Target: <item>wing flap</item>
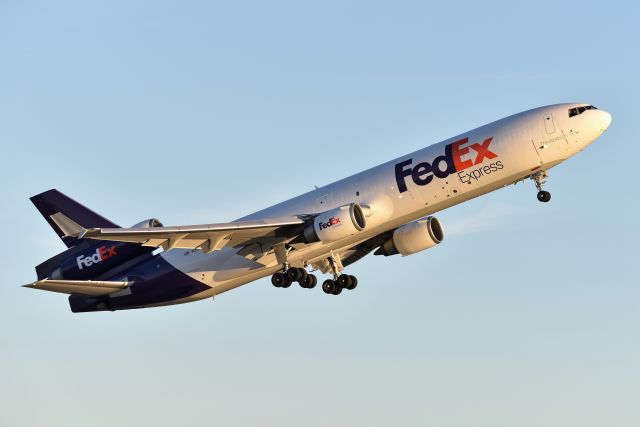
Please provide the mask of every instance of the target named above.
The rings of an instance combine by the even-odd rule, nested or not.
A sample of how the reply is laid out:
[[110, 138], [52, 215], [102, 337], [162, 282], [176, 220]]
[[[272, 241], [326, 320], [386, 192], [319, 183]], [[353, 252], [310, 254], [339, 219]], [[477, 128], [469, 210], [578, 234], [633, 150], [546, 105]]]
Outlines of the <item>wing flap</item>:
[[23, 287], [61, 293], [72, 294], [82, 294], [94, 296], [98, 296], [110, 294], [116, 292], [129, 286], [129, 282], [123, 281], [100, 281], [78, 280], [56, 280], [44, 279], [27, 285], [23, 285]]

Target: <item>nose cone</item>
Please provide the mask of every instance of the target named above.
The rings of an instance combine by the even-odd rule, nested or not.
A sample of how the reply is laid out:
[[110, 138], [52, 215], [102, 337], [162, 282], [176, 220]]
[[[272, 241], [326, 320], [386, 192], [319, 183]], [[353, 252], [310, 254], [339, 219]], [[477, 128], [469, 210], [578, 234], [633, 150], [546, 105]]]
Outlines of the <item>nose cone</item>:
[[612, 118], [611, 114], [603, 110], [598, 110], [599, 116], [599, 127], [601, 132], [605, 132], [608, 128], [612, 122]]

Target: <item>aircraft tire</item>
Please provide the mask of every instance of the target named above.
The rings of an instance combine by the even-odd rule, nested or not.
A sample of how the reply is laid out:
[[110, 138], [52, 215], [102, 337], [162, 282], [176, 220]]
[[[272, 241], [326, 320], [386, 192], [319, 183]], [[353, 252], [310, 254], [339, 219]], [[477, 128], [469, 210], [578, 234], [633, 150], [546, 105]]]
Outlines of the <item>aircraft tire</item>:
[[329, 279], [328, 279], [323, 282], [322, 288], [323, 290], [326, 294], [332, 294], [334, 293], [336, 288], [337, 288], [336, 284], [333, 280]]
[[356, 277], [351, 275], [350, 278], [350, 284], [347, 288], [348, 290], [352, 290], [356, 288], [358, 283], [358, 281]]
[[284, 274], [278, 272], [273, 275], [272, 274], [271, 280], [272, 284], [276, 287], [282, 287], [286, 279], [284, 275]]
[[537, 194], [537, 199], [541, 202], [545, 202], [543, 203], [549, 202], [551, 198], [551, 194], [549, 192], [545, 191], [539, 191]]
[[317, 283], [317, 279], [315, 275], [311, 274], [308, 274], [306, 278], [300, 282], [300, 285], [304, 288], [311, 289], [315, 287]]
[[304, 268], [299, 268], [298, 270], [300, 271], [301, 277], [299, 280], [299, 282], [307, 281], [306, 280], [309, 274]]
[[292, 267], [288, 269], [286, 273], [286, 277], [291, 281], [300, 281], [303, 275], [300, 268]]
[[342, 274], [338, 277], [337, 282], [341, 288], [343, 288], [350, 289], [351, 281], [352, 283], [351, 276], [344, 274]]

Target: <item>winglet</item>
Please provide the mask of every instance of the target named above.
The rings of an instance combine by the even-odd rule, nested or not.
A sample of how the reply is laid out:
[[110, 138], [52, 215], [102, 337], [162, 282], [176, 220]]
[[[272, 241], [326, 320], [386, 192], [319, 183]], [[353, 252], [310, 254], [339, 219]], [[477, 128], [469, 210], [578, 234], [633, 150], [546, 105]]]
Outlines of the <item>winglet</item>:
[[86, 234], [87, 230], [63, 214], [59, 212], [51, 215], [50, 217], [60, 229], [64, 233], [64, 237], [69, 237], [82, 238]]

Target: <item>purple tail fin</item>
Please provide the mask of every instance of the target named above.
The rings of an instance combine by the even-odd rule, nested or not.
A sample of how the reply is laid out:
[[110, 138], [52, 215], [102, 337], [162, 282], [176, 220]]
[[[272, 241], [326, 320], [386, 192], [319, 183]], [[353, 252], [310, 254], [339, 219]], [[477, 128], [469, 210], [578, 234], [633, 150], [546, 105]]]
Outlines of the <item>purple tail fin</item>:
[[68, 248], [78, 244], [80, 240], [74, 237], [66, 237], [64, 233], [52, 219], [50, 215], [61, 213], [75, 222], [85, 228], [106, 228], [119, 227], [117, 225], [55, 189], [52, 189], [29, 198], [48, 223], [63, 241]]

